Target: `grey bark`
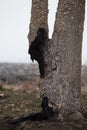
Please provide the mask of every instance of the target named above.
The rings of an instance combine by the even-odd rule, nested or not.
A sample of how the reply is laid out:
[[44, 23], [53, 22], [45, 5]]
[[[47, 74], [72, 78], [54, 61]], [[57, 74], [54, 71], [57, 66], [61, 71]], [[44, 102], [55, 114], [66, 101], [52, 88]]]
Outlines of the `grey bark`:
[[[59, 0], [59, 3], [56, 15], [56, 19], [52, 39], [48, 41], [45, 52], [45, 61], [47, 65], [45, 67], [45, 78], [41, 80], [40, 85], [40, 92], [42, 97], [47, 96], [49, 99], [50, 103], [54, 109], [56, 109], [60, 113], [58, 117], [62, 119], [72, 119], [81, 118], [82, 116], [79, 111], [80, 111], [81, 105], [80, 97], [81, 93], [81, 56], [82, 42], [83, 30], [84, 20], [85, 4], [85, 0]], [[36, 35], [36, 32], [39, 27], [43, 27], [44, 28], [48, 31], [47, 15], [48, 13], [48, 1], [46, 0], [32, 0], [32, 7], [30, 29], [29, 35], [28, 36], [30, 43], [33, 41]]]
[[48, 42], [48, 46], [49, 46], [46, 52], [46, 55], [45, 60], [47, 64], [45, 71], [45, 78], [46, 79], [42, 80], [40, 87], [41, 91], [41, 97], [46, 96], [49, 98], [50, 102], [53, 106], [54, 110], [55, 108], [60, 112], [59, 117], [60, 118], [75, 119], [82, 118], [82, 116], [79, 111], [80, 111], [81, 107], [81, 103], [80, 99], [81, 95], [81, 58], [82, 44], [83, 28], [84, 22], [85, 2], [84, 0], [60, 0], [59, 3], [56, 15], [56, 19], [54, 28], [54, 32], [52, 38], [52, 40]]
[[30, 45], [33, 40], [34, 40], [37, 33], [36, 33], [38, 29], [38, 28], [42, 27], [42, 28], [46, 29], [47, 33], [48, 31], [48, 0], [32, 0], [32, 6], [31, 13], [31, 17], [29, 29], [28, 40], [29, 38], [29, 41]]

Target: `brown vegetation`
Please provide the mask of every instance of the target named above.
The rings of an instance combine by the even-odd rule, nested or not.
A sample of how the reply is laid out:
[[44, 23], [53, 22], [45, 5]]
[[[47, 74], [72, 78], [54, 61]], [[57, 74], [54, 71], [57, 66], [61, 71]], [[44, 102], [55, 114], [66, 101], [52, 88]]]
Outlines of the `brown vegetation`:
[[[31, 83], [29, 80], [24, 81], [22, 84], [18, 85], [6, 85], [1, 82], [0, 85], [0, 130], [39, 130], [37, 129], [45, 130], [43, 129], [52, 130], [75, 130], [73, 129], [80, 130], [87, 130], [87, 121], [85, 118], [83, 121], [79, 122], [58, 122], [49, 121], [51, 122], [46, 121], [38, 122], [32, 122], [28, 121], [15, 126], [13, 125], [9, 125], [7, 121], [9, 119], [15, 119], [24, 115], [26, 116], [27, 115], [31, 113], [36, 113], [41, 111], [41, 101], [38, 84], [39, 84], [39, 78], [36, 78], [34, 83]], [[85, 111], [87, 114], [87, 87], [85, 83], [83, 87], [82, 85], [82, 95], [83, 103], [86, 104]], [[86, 67], [85, 69], [84, 67], [84, 72], [82, 68], [82, 78], [85, 82], [86, 83], [87, 79], [86, 77], [87, 71]], [[85, 113], [85, 117], [87, 118], [87, 116]], [[31, 81], [33, 82], [33, 80]]]
[[[41, 100], [39, 96], [36, 96], [40, 94], [39, 93], [38, 89], [33, 89], [31, 92], [31, 89], [27, 91], [27, 89], [18, 90], [14, 91], [11, 86], [11, 89], [4, 89], [0, 91], [0, 93], [3, 93], [4, 97], [0, 99], [0, 130], [38, 130], [38, 129], [42, 130], [46, 129], [47, 130], [87, 130], [87, 121], [86, 119], [80, 122], [61, 122], [45, 121], [37, 122], [39, 121], [33, 122], [29, 121], [21, 123], [22, 124], [17, 125], [13, 125], [8, 123], [8, 120], [11, 119], [17, 119], [17, 118], [25, 115], [25, 116], [29, 114], [30, 113], [36, 113], [41, 111]], [[85, 94], [84, 92], [82, 96], [84, 103], [86, 103], [87, 105], [87, 92]], [[26, 84], [28, 85], [27, 82]], [[87, 109], [86, 110], [87, 112]]]

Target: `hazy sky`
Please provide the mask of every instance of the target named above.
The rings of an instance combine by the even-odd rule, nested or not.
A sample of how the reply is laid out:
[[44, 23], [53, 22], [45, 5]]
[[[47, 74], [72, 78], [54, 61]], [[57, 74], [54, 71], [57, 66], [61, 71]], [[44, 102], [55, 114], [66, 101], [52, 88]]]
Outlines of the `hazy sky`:
[[[30, 12], [31, 10], [31, 0], [0, 0], [0, 62], [28, 62], [30, 61], [28, 53], [27, 54], [28, 48], [28, 44], [27, 35], [29, 31]], [[51, 37], [53, 30], [53, 28], [55, 17], [54, 13], [55, 15], [58, 0], [49, 0], [49, 7], [50, 11], [49, 18], [49, 25], [50, 37]], [[83, 46], [83, 53], [82, 62], [85, 63], [86, 63], [87, 59], [87, 25], [87, 14], [86, 12], [85, 25], [84, 33]]]

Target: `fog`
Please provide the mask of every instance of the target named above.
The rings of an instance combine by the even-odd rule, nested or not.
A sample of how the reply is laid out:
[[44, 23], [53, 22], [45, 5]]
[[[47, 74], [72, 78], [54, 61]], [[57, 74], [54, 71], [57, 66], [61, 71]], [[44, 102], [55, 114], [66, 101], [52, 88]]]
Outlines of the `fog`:
[[[0, 0], [0, 62], [22, 62], [27, 63], [31, 62], [29, 56], [27, 52], [28, 52], [28, 41], [27, 36], [29, 31], [29, 27], [31, 11], [31, 0]], [[55, 15], [54, 15], [56, 11], [57, 3], [58, 0], [49, 0], [49, 33], [50, 37], [51, 37], [53, 30], [54, 25]], [[84, 64], [86, 63], [87, 59], [87, 50], [86, 52], [87, 44], [87, 13], [86, 11], [85, 24], [84, 30], [83, 45], [82, 62]]]

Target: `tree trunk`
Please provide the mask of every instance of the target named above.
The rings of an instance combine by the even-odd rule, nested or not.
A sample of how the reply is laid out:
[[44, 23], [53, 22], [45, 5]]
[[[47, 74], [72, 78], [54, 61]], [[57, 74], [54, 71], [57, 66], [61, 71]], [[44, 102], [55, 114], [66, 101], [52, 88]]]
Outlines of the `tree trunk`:
[[46, 96], [48, 97], [50, 102], [53, 106], [54, 110], [56, 106], [56, 110], [59, 111], [59, 118], [68, 119], [77, 119], [82, 117], [82, 115], [80, 113], [81, 103], [80, 99], [81, 93], [81, 59], [82, 43], [82, 39], [84, 20], [85, 4], [85, 0], [59, 0], [58, 10], [57, 11], [55, 24], [54, 28], [54, 32], [52, 38], [48, 43], [47, 49], [45, 55], [45, 60], [47, 65], [45, 69], [45, 77], [41, 82], [40, 86], [41, 94], [42, 97]]
[[34, 40], [37, 33], [36, 33], [39, 27], [40, 29], [40, 27], [46, 29], [48, 33], [48, 0], [32, 0], [32, 4], [31, 15], [31, 19], [30, 24], [28, 38], [30, 43], [30, 45], [33, 40]]

